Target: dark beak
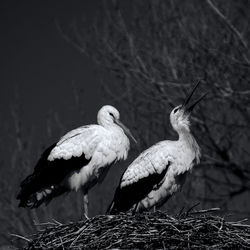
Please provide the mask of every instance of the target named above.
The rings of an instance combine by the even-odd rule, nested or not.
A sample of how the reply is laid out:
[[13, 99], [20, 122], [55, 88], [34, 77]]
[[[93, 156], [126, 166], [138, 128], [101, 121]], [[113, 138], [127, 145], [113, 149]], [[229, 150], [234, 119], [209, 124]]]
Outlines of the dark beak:
[[187, 106], [199, 84], [200, 84], [200, 80], [194, 87], [190, 93], [187, 97], [182, 106], [182, 108], [186, 111], [184, 112], [191, 113], [193, 109], [207, 94], [206, 92], [204, 95], [203, 95], [190, 106], [189, 107]]
[[114, 122], [119, 126], [122, 128], [126, 135], [128, 135], [137, 145], [137, 143], [136, 139], [135, 139], [130, 131], [120, 120], [116, 119]]
[[208, 94], [208, 92], [204, 94], [190, 106], [187, 108], [186, 109], [187, 112], [191, 113], [194, 107]]

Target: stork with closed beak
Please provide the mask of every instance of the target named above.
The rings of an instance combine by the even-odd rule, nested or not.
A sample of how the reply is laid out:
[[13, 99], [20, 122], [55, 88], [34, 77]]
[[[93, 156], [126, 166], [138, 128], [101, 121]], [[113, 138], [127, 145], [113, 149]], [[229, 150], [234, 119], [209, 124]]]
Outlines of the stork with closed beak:
[[43, 203], [47, 204], [55, 197], [72, 190], [78, 191], [81, 188], [84, 194], [84, 207], [85, 215], [87, 215], [87, 194], [89, 189], [99, 182], [103, 180], [109, 169], [112, 164], [119, 160], [127, 158], [128, 152], [130, 145], [128, 137], [125, 134], [129, 135], [135, 142], [135, 139], [127, 128], [119, 121], [120, 115], [117, 109], [112, 106], [106, 105], [101, 108], [98, 113], [97, 118], [98, 125], [89, 125], [80, 127], [71, 131], [66, 134], [56, 143], [46, 149], [34, 168], [34, 172], [21, 182], [21, 189], [17, 197], [20, 201], [19, 207], [24, 207], [35, 208], [39, 206]]
[[107, 213], [112, 214], [116, 214], [120, 212], [125, 212], [131, 209], [136, 212], [138, 212], [149, 209], [155, 206], [159, 206], [166, 202], [184, 183], [186, 175], [193, 167], [195, 163], [198, 164], [201, 156], [200, 148], [190, 130], [190, 124], [189, 117], [191, 112], [195, 106], [205, 95], [201, 97], [188, 108], [188, 104], [199, 83], [199, 81], [189, 95], [183, 104], [178, 106], [173, 109], [170, 115], [170, 121], [173, 128], [178, 134], [179, 138], [175, 141], [168, 140], [162, 141], [152, 146], [140, 154], [130, 165], [126, 170], [121, 178], [119, 185], [116, 190], [113, 200], [108, 209]]

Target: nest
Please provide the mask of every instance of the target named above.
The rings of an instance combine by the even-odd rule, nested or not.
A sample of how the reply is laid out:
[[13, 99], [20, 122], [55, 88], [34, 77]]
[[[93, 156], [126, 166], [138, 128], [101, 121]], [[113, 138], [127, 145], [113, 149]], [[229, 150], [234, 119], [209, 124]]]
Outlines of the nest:
[[39, 233], [33, 236], [33, 240], [29, 241], [28, 246], [24, 249], [188, 249], [250, 249], [250, 226], [241, 221], [231, 222], [225, 221], [223, 217], [212, 215], [211, 212], [218, 209], [210, 209], [183, 213], [177, 216], [173, 217], [161, 212], [150, 212], [139, 214], [99, 215], [90, 219], [73, 223], [63, 224], [57, 222], [47, 223], [44, 229]]

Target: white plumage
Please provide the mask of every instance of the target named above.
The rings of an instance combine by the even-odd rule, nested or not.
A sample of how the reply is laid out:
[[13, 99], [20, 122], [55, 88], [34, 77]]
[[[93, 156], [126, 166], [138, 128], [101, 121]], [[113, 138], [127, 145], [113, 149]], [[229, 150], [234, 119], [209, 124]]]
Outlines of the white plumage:
[[66, 160], [70, 159], [72, 156], [79, 157], [83, 154], [87, 160], [91, 159], [89, 163], [82, 168], [78, 173], [74, 173], [69, 179], [70, 188], [76, 191], [81, 187], [88, 185], [88, 181], [93, 174], [93, 178], [98, 178], [100, 174], [100, 169], [108, 166], [114, 162], [122, 159], [126, 160], [130, 144], [128, 139], [123, 130], [118, 125], [114, 124], [111, 126], [106, 127], [98, 125], [85, 126], [70, 132], [63, 137], [57, 144], [56, 146], [51, 152], [48, 158], [49, 161], [62, 158]]
[[195, 139], [190, 131], [189, 115], [193, 108], [205, 95], [203, 96], [187, 109], [187, 105], [190, 99], [198, 85], [198, 83], [186, 100], [183, 105], [178, 106], [171, 111], [170, 118], [171, 124], [173, 128], [178, 134], [179, 138], [175, 141], [162, 141], [154, 145], [143, 152], [134, 160], [126, 170], [123, 175], [112, 202], [108, 210], [109, 213], [113, 214], [127, 211], [132, 208], [136, 211], [140, 211], [151, 208], [154, 206], [160, 206], [180, 188], [184, 182], [187, 172], [191, 170], [195, 163], [199, 164], [200, 158], [200, 149]]
[[48, 203], [52, 198], [68, 191], [73, 190], [77, 191], [81, 188], [85, 195], [91, 187], [104, 178], [110, 166], [116, 161], [127, 158], [130, 145], [129, 140], [125, 133], [129, 135], [134, 139], [127, 128], [119, 121], [119, 112], [112, 106], [106, 105], [101, 108], [98, 113], [97, 118], [98, 125], [91, 125], [80, 127], [69, 132], [61, 138], [58, 142], [47, 149], [43, 154], [34, 169], [34, 173], [27, 177], [21, 184], [21, 190], [17, 198], [20, 199], [20, 206], [37, 207], [44, 202]]

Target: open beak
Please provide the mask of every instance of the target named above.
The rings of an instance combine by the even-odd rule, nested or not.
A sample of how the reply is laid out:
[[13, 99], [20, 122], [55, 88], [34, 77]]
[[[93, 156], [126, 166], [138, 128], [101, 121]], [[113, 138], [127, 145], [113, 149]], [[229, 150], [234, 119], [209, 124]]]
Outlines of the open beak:
[[119, 126], [122, 128], [126, 135], [128, 135], [137, 145], [137, 140], [135, 139], [130, 131], [120, 120], [116, 119], [114, 122]]
[[203, 94], [201, 97], [188, 107], [189, 106], [187, 106], [199, 84], [200, 84], [200, 80], [194, 87], [190, 93], [187, 97], [182, 106], [182, 108], [186, 111], [184, 112], [191, 113], [194, 108], [208, 93]]

